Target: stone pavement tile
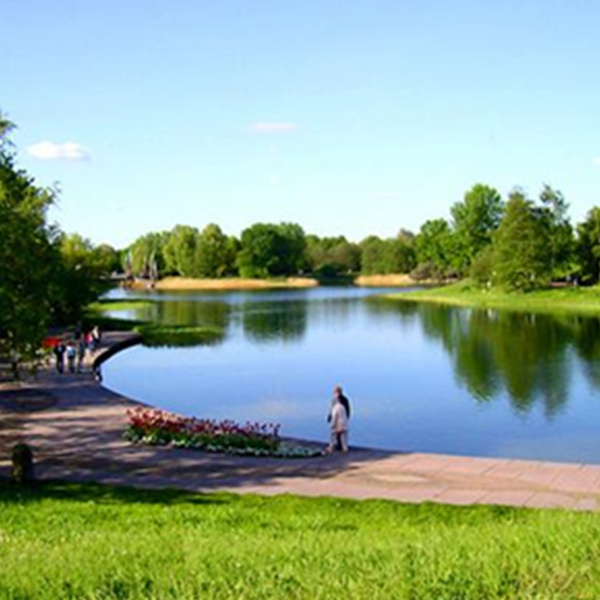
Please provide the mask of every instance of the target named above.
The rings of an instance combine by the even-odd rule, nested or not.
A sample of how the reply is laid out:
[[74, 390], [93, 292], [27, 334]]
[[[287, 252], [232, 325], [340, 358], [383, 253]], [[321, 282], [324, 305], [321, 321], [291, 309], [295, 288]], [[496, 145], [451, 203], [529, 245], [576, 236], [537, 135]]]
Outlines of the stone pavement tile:
[[577, 501], [573, 507], [575, 510], [588, 511], [594, 511], [598, 510], [599, 506], [600, 506], [598, 500], [595, 498], [582, 498]]
[[537, 508], [574, 508], [578, 500], [570, 495], [557, 493], [537, 492], [524, 504], [528, 507]]
[[552, 482], [552, 487], [554, 490], [566, 492], [583, 492], [600, 491], [600, 489], [597, 484], [599, 475], [593, 472], [580, 470], [575, 472], [560, 472]]
[[518, 477], [518, 481], [543, 486], [548, 486], [552, 485], [555, 479], [564, 473], [559, 466], [552, 464], [541, 464], [535, 468], [525, 471]]
[[469, 475], [483, 475], [492, 469], [497, 465], [497, 461], [493, 459], [489, 459], [472, 457], [467, 457], [459, 461], [453, 461], [444, 468], [442, 472], [447, 473]]
[[516, 479], [524, 473], [533, 470], [543, 463], [538, 462], [502, 459], [497, 461], [497, 464], [487, 471], [486, 476], [497, 478], [510, 479]]
[[581, 474], [589, 477], [591, 482], [590, 491], [600, 493], [600, 465], [583, 465], [581, 469]]
[[477, 503], [487, 494], [487, 490], [477, 489], [449, 489], [444, 492], [435, 498], [435, 501], [446, 504], [468, 505]]
[[524, 506], [530, 498], [534, 495], [535, 491], [525, 490], [497, 490], [486, 493], [477, 503], [484, 504], [504, 505], [515, 506]]
[[445, 457], [438, 455], [432, 455], [430, 456], [421, 454], [413, 461], [407, 465], [405, 471], [413, 473], [424, 473], [429, 474], [438, 473], [449, 467], [453, 463], [459, 462], [460, 459], [451, 456]]

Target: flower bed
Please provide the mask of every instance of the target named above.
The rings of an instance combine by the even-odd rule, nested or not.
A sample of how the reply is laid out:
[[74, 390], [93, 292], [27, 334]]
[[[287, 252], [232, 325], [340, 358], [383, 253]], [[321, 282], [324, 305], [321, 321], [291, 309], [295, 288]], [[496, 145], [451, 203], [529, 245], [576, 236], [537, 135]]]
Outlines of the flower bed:
[[288, 457], [307, 457], [321, 455], [322, 451], [281, 441], [279, 434], [280, 425], [271, 423], [264, 424], [247, 422], [244, 426], [230, 420], [220, 421], [185, 417], [162, 410], [138, 407], [127, 411], [129, 423], [124, 435], [130, 442], [154, 445], [169, 445], [215, 452], [224, 452], [242, 455]]

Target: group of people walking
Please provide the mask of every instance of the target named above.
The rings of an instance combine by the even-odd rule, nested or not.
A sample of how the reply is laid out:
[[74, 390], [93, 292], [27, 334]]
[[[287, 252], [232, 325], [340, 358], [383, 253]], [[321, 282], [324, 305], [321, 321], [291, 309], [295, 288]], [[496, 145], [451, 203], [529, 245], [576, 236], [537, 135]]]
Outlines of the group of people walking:
[[70, 373], [80, 373], [83, 367], [83, 363], [87, 352], [95, 353], [99, 347], [101, 339], [100, 327], [96, 326], [87, 332], [83, 332], [80, 328], [77, 328], [73, 339], [70, 339], [65, 342], [61, 339], [58, 340], [53, 350], [56, 361], [56, 371], [61, 374], [65, 372], [65, 357], [66, 359], [66, 367]]

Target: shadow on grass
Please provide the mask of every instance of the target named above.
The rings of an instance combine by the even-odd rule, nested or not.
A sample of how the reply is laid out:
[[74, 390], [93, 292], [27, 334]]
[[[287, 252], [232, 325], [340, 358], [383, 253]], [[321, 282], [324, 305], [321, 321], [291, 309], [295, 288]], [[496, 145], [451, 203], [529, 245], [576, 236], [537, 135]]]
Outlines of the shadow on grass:
[[229, 504], [236, 501], [236, 496], [232, 494], [210, 494], [196, 493], [173, 488], [155, 489], [140, 489], [129, 486], [116, 486], [93, 483], [86, 483], [68, 482], [56, 480], [38, 481], [23, 485], [17, 485], [7, 478], [0, 477], [0, 505], [13, 502], [21, 504], [28, 503], [35, 503], [45, 500], [67, 500], [71, 502], [93, 503], [114, 505], [137, 504], [159, 504], [164, 505], [187, 504], [191, 505], [222, 504]]

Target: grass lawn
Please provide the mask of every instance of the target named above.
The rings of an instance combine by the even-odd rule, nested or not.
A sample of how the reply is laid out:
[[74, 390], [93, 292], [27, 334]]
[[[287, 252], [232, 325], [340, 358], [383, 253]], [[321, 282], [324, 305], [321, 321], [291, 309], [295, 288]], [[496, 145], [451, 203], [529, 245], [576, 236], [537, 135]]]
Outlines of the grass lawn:
[[499, 308], [523, 311], [554, 313], [561, 312], [600, 313], [600, 287], [569, 287], [555, 288], [525, 292], [506, 292], [494, 289], [487, 290], [472, 286], [467, 280], [456, 284], [435, 288], [399, 294], [391, 294], [386, 297], [406, 301], [414, 301], [438, 303], [451, 305], [487, 308]]
[[600, 597], [600, 518], [598, 514], [488, 507], [453, 507], [431, 504], [405, 505], [384, 501], [354, 501], [324, 498], [238, 496], [225, 494], [197, 495], [171, 490], [155, 492], [101, 486], [52, 483], [22, 491], [0, 482], [0, 598], [171, 599], [358, 599], [381, 600], [404, 599], [433, 600], [456, 599], [596, 599]]

